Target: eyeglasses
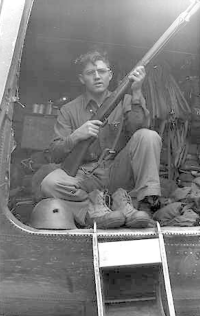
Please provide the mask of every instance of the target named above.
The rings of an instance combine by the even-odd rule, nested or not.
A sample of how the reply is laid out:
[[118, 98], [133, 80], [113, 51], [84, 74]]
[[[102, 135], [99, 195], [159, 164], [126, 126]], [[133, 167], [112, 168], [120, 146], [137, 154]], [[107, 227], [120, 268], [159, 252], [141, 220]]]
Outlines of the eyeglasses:
[[111, 70], [108, 68], [99, 68], [101, 69], [92, 70], [88, 70], [84, 72], [85, 75], [90, 76], [96, 76], [96, 72], [99, 76], [103, 76], [109, 72]]

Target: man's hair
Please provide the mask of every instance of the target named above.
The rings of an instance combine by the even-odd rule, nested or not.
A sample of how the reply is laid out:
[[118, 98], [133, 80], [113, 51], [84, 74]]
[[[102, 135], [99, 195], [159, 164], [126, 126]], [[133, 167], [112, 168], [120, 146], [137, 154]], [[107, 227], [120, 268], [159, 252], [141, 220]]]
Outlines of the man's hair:
[[93, 64], [97, 61], [101, 60], [102, 61], [106, 64], [109, 69], [110, 65], [107, 54], [105, 51], [92, 50], [94, 51], [90, 51], [84, 54], [79, 56], [75, 61], [75, 63], [77, 67], [77, 71], [80, 73], [82, 73], [88, 63], [92, 63]]

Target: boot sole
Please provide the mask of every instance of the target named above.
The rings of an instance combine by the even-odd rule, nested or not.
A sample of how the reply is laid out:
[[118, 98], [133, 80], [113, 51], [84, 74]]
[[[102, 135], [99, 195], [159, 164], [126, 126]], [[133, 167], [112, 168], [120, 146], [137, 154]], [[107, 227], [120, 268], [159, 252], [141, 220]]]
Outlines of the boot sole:
[[126, 227], [133, 228], [144, 228], [151, 227], [155, 226], [153, 224], [153, 220], [152, 220], [148, 218], [146, 219], [136, 219], [131, 221], [127, 223], [126, 221], [125, 225]]
[[120, 218], [118, 219], [108, 219], [107, 218], [106, 223], [98, 223], [98, 219], [96, 222], [98, 228], [105, 229], [114, 228], [118, 228], [124, 225], [125, 221], [125, 219]]

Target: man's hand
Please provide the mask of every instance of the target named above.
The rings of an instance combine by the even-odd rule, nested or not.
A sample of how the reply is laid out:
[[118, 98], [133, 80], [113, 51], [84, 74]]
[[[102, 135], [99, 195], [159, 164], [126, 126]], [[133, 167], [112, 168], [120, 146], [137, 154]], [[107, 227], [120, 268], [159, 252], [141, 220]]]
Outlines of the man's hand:
[[98, 137], [99, 131], [100, 126], [103, 124], [101, 121], [97, 120], [90, 120], [86, 122], [76, 130], [72, 133], [75, 142], [76, 142], [87, 139], [91, 137]]
[[146, 75], [145, 68], [142, 66], [138, 66], [131, 74], [130, 76], [129, 74], [129, 80], [132, 81], [133, 81], [131, 88], [133, 93], [137, 93], [137, 92], [141, 91], [142, 85]]

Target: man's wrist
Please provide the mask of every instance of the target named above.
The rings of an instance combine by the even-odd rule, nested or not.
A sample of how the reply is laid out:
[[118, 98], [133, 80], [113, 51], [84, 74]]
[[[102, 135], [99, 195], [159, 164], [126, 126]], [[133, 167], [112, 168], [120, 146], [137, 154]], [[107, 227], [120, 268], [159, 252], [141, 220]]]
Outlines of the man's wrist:
[[132, 93], [132, 98], [133, 102], [135, 100], [140, 100], [142, 95], [142, 93], [141, 89], [137, 89], [139, 90], [133, 90]]
[[137, 89], [139, 90], [133, 90], [132, 93], [132, 98], [131, 103], [134, 104], [140, 104], [141, 102], [142, 93], [141, 89]]
[[138, 91], [133, 91], [131, 102], [133, 105], [136, 105], [141, 103], [141, 98], [142, 94], [141, 90], [136, 90]]
[[65, 141], [63, 145], [64, 151], [66, 153], [70, 152], [72, 149], [73, 151], [73, 149], [76, 144], [72, 137], [71, 136], [70, 134]]
[[78, 132], [77, 131], [76, 129], [70, 136], [72, 142], [74, 146], [79, 142], [80, 138], [80, 136]]

